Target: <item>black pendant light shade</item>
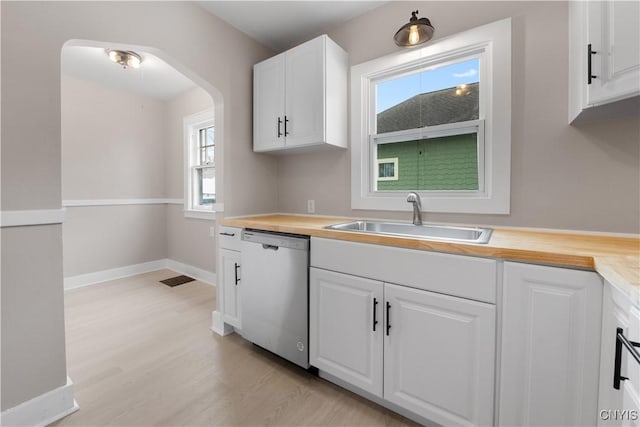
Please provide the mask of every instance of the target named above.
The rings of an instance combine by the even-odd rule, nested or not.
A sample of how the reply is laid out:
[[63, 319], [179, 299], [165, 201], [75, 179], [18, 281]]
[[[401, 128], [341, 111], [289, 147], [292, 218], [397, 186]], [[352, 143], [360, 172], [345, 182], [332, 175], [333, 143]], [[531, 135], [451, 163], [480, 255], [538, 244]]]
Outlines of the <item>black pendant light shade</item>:
[[431, 39], [434, 32], [434, 28], [428, 18], [419, 18], [415, 15], [419, 12], [416, 10], [412, 15], [409, 22], [401, 27], [394, 36], [395, 44], [401, 47], [413, 47], [424, 43]]

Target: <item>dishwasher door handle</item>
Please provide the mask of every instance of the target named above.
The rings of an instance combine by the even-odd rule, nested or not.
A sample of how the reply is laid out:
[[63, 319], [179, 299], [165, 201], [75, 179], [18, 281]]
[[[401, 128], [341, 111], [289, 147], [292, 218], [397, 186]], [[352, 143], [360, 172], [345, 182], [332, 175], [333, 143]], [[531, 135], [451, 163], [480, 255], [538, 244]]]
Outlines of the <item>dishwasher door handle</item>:
[[266, 244], [262, 244], [262, 248], [265, 249], [269, 250], [270, 249], [276, 251], [280, 248], [278, 246]]

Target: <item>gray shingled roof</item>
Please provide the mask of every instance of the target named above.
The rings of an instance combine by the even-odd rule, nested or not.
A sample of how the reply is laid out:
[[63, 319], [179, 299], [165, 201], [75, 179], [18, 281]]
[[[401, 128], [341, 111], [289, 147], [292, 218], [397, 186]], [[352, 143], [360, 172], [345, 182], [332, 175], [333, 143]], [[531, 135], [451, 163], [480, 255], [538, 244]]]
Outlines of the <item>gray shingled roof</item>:
[[378, 114], [377, 119], [377, 133], [385, 133], [399, 130], [412, 129], [441, 124], [452, 123], [478, 119], [479, 115], [478, 111], [479, 97], [478, 83], [473, 83], [466, 86], [467, 91], [462, 95], [456, 95], [456, 87], [420, 94], [406, 100]]

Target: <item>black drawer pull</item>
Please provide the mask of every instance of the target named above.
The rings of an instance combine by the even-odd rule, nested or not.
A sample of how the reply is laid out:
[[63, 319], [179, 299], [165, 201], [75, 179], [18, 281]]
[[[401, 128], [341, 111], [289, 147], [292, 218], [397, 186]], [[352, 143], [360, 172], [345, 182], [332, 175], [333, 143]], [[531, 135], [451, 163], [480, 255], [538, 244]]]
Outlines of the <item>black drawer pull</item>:
[[592, 45], [588, 43], [587, 62], [587, 79], [589, 86], [592, 82], [592, 79], [597, 78], [597, 76], [592, 74], [592, 55], [597, 53], [598, 52], [592, 50]]
[[235, 233], [222, 232], [218, 234], [225, 236], [234, 237], [235, 235]]
[[390, 308], [391, 306], [389, 302], [386, 302], [386, 335], [389, 336], [389, 332], [391, 328], [390, 321]]
[[377, 308], [378, 302], [376, 298], [374, 298], [373, 301], [373, 329], [374, 333], [376, 330], [376, 326], [378, 322], [377, 317]]
[[635, 347], [640, 347], [640, 343], [628, 340], [624, 335], [624, 330], [621, 328], [617, 328], [616, 331], [615, 365], [614, 368], [614, 389], [619, 390], [620, 388], [620, 382], [629, 379], [621, 375], [622, 351], [622, 346], [624, 345], [635, 360], [640, 364], [640, 354]]

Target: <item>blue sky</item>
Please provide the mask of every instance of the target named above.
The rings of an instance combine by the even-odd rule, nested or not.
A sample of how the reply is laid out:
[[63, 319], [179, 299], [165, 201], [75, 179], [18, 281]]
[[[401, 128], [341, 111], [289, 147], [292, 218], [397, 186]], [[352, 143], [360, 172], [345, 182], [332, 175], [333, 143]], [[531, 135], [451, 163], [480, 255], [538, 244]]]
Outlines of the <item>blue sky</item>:
[[396, 79], [377, 84], [377, 88], [376, 113], [381, 112], [397, 104], [418, 94], [430, 92], [463, 84], [478, 82], [479, 74], [479, 59], [473, 59], [406, 76]]

